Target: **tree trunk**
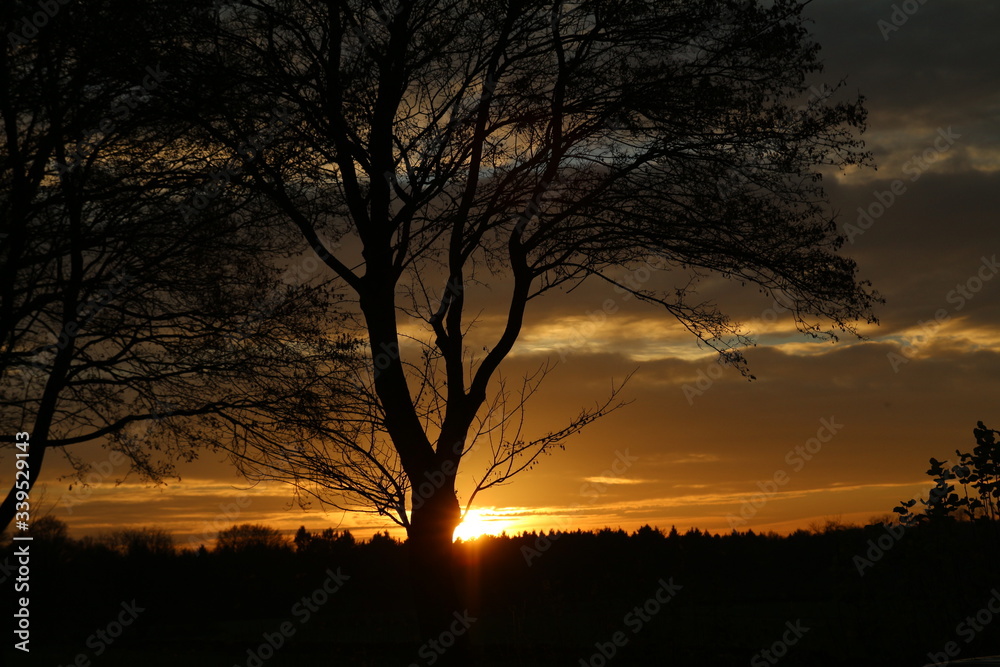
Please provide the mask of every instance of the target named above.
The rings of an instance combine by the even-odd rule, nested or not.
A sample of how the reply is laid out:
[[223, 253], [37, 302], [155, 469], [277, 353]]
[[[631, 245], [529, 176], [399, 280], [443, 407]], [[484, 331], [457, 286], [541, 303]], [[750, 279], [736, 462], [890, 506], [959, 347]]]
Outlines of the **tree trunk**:
[[[18, 480], [13, 469], [16, 457], [4, 462], [11, 466], [10, 475], [14, 478], [7, 494], [0, 507], [0, 530], [6, 529], [14, 518], [18, 501], [16, 497]], [[28, 461], [28, 493], [32, 490], [40, 472], [46, 448], [42, 443], [29, 442], [28, 456], [24, 459]], [[18, 533], [16, 527], [11, 526], [13, 535]], [[13, 452], [21, 451], [14, 448]]]
[[470, 615], [461, 584], [462, 578], [452, 539], [461, 517], [459, 504], [453, 488], [453, 477], [450, 483], [436, 489], [431, 497], [422, 497], [415, 491], [407, 542], [411, 586], [421, 639], [416, 663], [446, 666], [466, 666], [472, 664], [469, 648], [469, 627], [474, 620]]

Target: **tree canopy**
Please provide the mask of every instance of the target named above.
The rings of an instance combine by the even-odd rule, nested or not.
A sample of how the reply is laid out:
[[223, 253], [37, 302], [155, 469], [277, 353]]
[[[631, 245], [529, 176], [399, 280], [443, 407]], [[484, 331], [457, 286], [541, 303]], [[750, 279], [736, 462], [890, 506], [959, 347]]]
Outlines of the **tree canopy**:
[[[63, 452], [84, 478], [90, 462], [72, 453], [75, 445], [98, 442], [124, 455], [130, 466], [115, 473], [118, 480], [131, 470], [156, 482], [199, 453], [198, 423], [183, 418], [261, 421], [276, 404], [306, 412], [307, 396], [318, 396], [336, 342], [329, 339], [332, 297], [327, 282], [298, 278], [288, 266], [305, 245], [278, 233], [281, 222], [250, 198], [234, 199], [218, 191], [207, 206], [191, 206], [192, 190], [200, 190], [199, 157], [186, 150], [182, 124], [170, 124], [155, 100], [174, 74], [165, 62], [163, 23], [178, 12], [144, 12], [115, 1], [62, 8], [36, 36], [6, 41], [0, 68], [8, 93], [0, 102], [4, 131], [0, 152], [0, 219], [0, 419], [31, 434], [30, 481], [38, 479], [46, 451]], [[8, 24], [34, 4], [6, 3], [3, 10]], [[14, 516], [13, 487], [0, 512], [2, 526]], [[117, 42], [102, 39], [108, 29], [122, 32]], [[14, 443], [15, 431], [7, 430], [0, 442]]]
[[[856, 280], [856, 264], [838, 253], [841, 242], [821, 186], [821, 169], [854, 167], [868, 161], [858, 137], [866, 116], [860, 99], [832, 102], [833, 87], [821, 96], [807, 94], [807, 77], [819, 70], [818, 46], [809, 40], [798, 2], [574, 2], [350, 2], [322, 5], [284, 0], [250, 0], [201, 16], [184, 53], [187, 89], [175, 111], [199, 123], [206, 151], [240, 164], [241, 178], [232, 185], [267, 196], [355, 298], [357, 334], [368, 341], [368, 373], [358, 382], [359, 407], [335, 426], [366, 424], [331, 449], [257, 452], [262, 469], [303, 484], [331, 503], [370, 507], [409, 528], [418, 486], [439, 470], [452, 479], [485, 414], [497, 407], [495, 388], [501, 362], [513, 350], [531, 301], [591, 279], [605, 281], [663, 309], [739, 366], [746, 334], [722, 312], [697, 297], [697, 280], [715, 274], [783, 297], [802, 332], [831, 337], [873, 318], [874, 291]], [[530, 459], [612, 407], [610, 403], [585, 412], [564, 432], [494, 444], [494, 464]], [[653, 260], [677, 279], [672, 289], [656, 291], [620, 281], [619, 271]], [[475, 351], [468, 344], [485, 282], [507, 292], [502, 305], [490, 294], [491, 326], [477, 331], [493, 339]], [[274, 129], [254, 148], [251, 140], [264, 126]], [[485, 475], [476, 489], [498, 478]]]

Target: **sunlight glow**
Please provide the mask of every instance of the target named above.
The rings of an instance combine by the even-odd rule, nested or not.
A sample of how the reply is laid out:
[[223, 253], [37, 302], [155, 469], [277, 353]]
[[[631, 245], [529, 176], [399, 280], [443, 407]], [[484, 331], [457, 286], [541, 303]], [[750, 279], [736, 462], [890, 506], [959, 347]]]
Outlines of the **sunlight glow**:
[[472, 540], [484, 535], [497, 535], [511, 527], [511, 522], [502, 516], [497, 516], [488, 509], [470, 509], [462, 522], [456, 529], [453, 535], [453, 540]]

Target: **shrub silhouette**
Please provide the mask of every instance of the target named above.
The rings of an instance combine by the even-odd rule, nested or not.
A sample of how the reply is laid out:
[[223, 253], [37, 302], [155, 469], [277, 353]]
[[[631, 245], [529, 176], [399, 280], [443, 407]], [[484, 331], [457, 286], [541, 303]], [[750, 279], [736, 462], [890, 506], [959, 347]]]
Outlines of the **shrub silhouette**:
[[[973, 432], [977, 445], [972, 451], [964, 453], [956, 448], [957, 462], [949, 467], [947, 461], [939, 461], [933, 457], [929, 459], [931, 467], [925, 472], [933, 478], [935, 483], [927, 500], [919, 499], [924, 508], [923, 513], [915, 514], [912, 510], [918, 499], [905, 500], [893, 510], [900, 515], [900, 522], [907, 525], [927, 521], [948, 521], [959, 519], [995, 521], [1000, 518], [1000, 445], [996, 437], [1000, 432], [987, 428], [980, 420]], [[956, 493], [955, 483], [961, 484], [963, 494]]]

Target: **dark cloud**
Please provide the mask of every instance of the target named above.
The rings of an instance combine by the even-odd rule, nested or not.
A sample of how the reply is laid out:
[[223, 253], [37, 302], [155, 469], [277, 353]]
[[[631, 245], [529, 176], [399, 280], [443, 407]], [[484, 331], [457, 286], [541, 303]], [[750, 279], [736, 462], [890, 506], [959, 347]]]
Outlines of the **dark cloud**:
[[814, 21], [811, 27], [815, 40], [821, 45], [827, 75], [836, 78], [847, 76], [851, 88], [861, 90], [870, 101], [873, 119], [913, 122], [928, 125], [950, 124], [966, 118], [975, 117], [984, 109], [994, 108], [1000, 97], [1000, 76], [995, 65], [1000, 49], [995, 35], [1000, 34], [1000, 5], [979, 0], [952, 0], [945, 2], [910, 0], [826, 0], [811, 3], [804, 13]]
[[867, 98], [870, 126], [866, 141], [882, 170], [895, 178], [905, 161], [931, 147], [936, 130], [950, 127], [962, 134], [962, 140], [950, 156], [952, 167], [1000, 169], [1000, 74], [995, 65], [1000, 55], [1000, 45], [995, 36], [1000, 33], [1000, 5], [974, 0], [939, 2], [872, 0], [830, 0], [811, 3], [806, 9], [816, 41], [822, 45], [826, 70], [817, 80], [834, 82], [846, 75], [848, 82], [845, 93], [862, 93]]
[[[900, 195], [892, 195], [892, 181], [878, 181], [862, 185], [834, 186], [830, 193], [841, 212], [841, 229], [854, 242], [844, 250], [858, 261], [862, 276], [871, 280], [888, 301], [880, 310], [882, 325], [881, 334], [886, 335], [932, 317], [937, 310], [944, 308], [953, 316], [961, 316], [976, 324], [996, 326], [1000, 299], [1000, 277], [993, 274], [993, 257], [1000, 259], [1000, 228], [997, 224], [996, 192], [1000, 189], [1000, 173], [929, 174], [914, 182], [906, 182], [906, 190]], [[977, 277], [989, 276], [975, 292], [970, 291], [978, 286]], [[895, 199], [886, 208], [881, 203]]]

